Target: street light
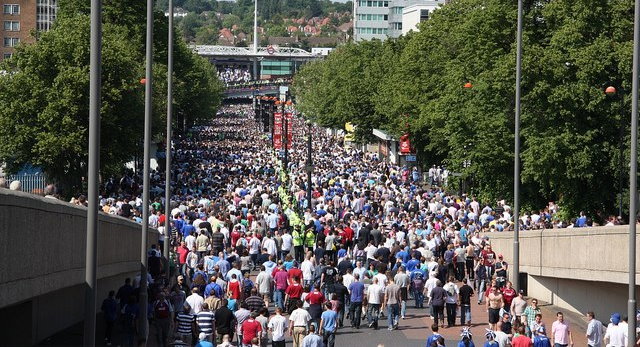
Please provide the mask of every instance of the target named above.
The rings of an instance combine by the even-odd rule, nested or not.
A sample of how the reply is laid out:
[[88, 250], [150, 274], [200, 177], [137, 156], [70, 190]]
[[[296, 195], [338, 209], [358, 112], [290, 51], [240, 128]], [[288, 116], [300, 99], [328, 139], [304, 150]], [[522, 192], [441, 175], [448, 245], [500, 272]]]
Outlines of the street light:
[[635, 0], [634, 15], [633, 60], [632, 75], [632, 100], [631, 123], [630, 184], [629, 234], [629, 240], [628, 244], [629, 250], [628, 258], [629, 268], [629, 282], [628, 317], [630, 318], [628, 322], [628, 345], [631, 346], [635, 343], [636, 331], [636, 320], [632, 318], [636, 316], [636, 223], [637, 209], [636, 205], [637, 201], [637, 152], [638, 130], [638, 74], [640, 55], [640, 0]]
[[[619, 180], [618, 184], [619, 198], [619, 202], [618, 215], [621, 222], [622, 220], [623, 194], [622, 190], [623, 182], [623, 169], [624, 165], [623, 156], [623, 148], [624, 126], [624, 99], [621, 91], [620, 96], [620, 106], [621, 110], [619, 132]], [[613, 98], [617, 93], [616, 87], [611, 86], [607, 86], [604, 93]]]
[[96, 319], [97, 255], [98, 208], [98, 195], [100, 147], [100, 117], [101, 95], [101, 65], [102, 27], [101, 22], [102, 0], [91, 0], [90, 25], [90, 89], [88, 155], [88, 198], [85, 267], [85, 317], [83, 341], [83, 346], [95, 346]]
[[307, 158], [306, 162], [305, 169], [307, 173], [307, 187], [306, 191], [307, 195], [308, 207], [313, 212], [312, 199], [312, 176], [313, 170], [312, 147], [312, 122], [309, 120], [306, 121], [308, 127], [307, 140]]
[[513, 264], [514, 268], [513, 275], [513, 282], [516, 292], [520, 290], [520, 284], [519, 237], [520, 227], [519, 223], [520, 195], [520, 140], [521, 90], [522, 35], [523, 19], [523, 0], [518, 0], [517, 17], [517, 35], [516, 39], [517, 43], [516, 62], [515, 100], [514, 135], [514, 208], [513, 212], [514, 224], [513, 258]]

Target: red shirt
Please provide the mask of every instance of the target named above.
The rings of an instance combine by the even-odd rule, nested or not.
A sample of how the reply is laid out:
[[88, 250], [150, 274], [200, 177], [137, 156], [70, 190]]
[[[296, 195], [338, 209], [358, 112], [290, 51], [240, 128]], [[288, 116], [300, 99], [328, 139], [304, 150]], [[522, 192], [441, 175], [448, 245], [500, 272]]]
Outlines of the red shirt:
[[294, 284], [288, 286], [286, 290], [285, 289], [285, 294], [287, 294], [292, 298], [300, 298], [303, 292], [303, 286], [298, 283], [294, 283]]
[[325, 299], [322, 293], [318, 291], [314, 290], [306, 296], [305, 301], [309, 302], [309, 304], [314, 305], [312, 304], [321, 305], [325, 300]]
[[524, 335], [520, 335], [518, 336], [513, 338], [512, 341], [512, 347], [529, 347], [533, 345], [532, 340], [526, 336]]
[[512, 301], [517, 295], [515, 290], [512, 288], [509, 289], [505, 287], [502, 291], [503, 297], [504, 303], [505, 301], [505, 306], [506, 308], [510, 308]]
[[288, 270], [288, 275], [289, 283], [293, 283], [293, 278], [296, 277], [301, 281], [303, 280], [303, 274], [301, 270], [297, 268], [292, 268]]
[[242, 343], [250, 345], [253, 338], [257, 337], [258, 333], [262, 331], [261, 324], [253, 318], [249, 318], [243, 322], [241, 328], [242, 334], [243, 332], [242, 339]]
[[232, 246], [235, 246], [237, 242], [241, 235], [240, 233], [234, 230], [235, 231], [231, 232], [231, 236]]
[[483, 265], [486, 266], [490, 266], [494, 264], [495, 264], [496, 257], [495, 252], [491, 251], [483, 250], [482, 249], [481, 256], [483, 260]]
[[345, 234], [344, 239], [347, 240], [352, 240], [353, 238], [353, 230], [349, 227], [345, 227], [344, 230]]
[[239, 299], [241, 290], [240, 287], [240, 282], [236, 280], [237, 281], [230, 281], [228, 284], [228, 289], [231, 293], [231, 298], [234, 299]]
[[186, 258], [189, 252], [188, 248], [185, 246], [179, 246], [177, 250], [177, 252], [179, 255], [179, 263], [182, 264], [186, 263]]

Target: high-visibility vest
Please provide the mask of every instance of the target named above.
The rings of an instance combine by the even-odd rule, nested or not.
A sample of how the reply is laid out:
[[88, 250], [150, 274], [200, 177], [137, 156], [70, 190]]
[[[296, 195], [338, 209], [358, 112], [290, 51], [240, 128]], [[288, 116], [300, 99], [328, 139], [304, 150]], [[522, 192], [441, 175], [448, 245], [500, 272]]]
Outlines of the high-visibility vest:
[[303, 244], [303, 240], [300, 234], [297, 230], [294, 230], [292, 234], [293, 240], [293, 246], [302, 246]]
[[307, 247], [311, 247], [315, 246], [315, 235], [312, 231], [308, 231], [305, 236], [306, 236], [306, 238], [305, 242]]

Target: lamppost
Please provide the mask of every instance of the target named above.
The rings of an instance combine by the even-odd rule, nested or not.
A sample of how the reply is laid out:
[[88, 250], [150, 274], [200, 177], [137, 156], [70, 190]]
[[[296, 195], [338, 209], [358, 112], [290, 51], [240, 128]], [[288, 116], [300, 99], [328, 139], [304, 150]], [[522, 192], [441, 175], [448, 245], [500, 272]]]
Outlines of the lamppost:
[[100, 146], [100, 116], [101, 94], [101, 72], [102, 28], [101, 24], [102, 0], [91, 0], [90, 27], [90, 85], [88, 167], [88, 198], [85, 265], [85, 316], [83, 346], [95, 346], [96, 319], [97, 255], [98, 209], [98, 197]]
[[[146, 52], [145, 85], [144, 145], [143, 187], [143, 204], [140, 253], [140, 263], [141, 267], [140, 272], [141, 277], [140, 280], [139, 303], [141, 307], [146, 307], [148, 303], [147, 283], [148, 261], [147, 252], [149, 217], [150, 170], [150, 152], [152, 132], [152, 94], [153, 96], [152, 79], [153, 43], [153, 18], [154, 4], [153, 0], [147, 0]], [[147, 328], [148, 321], [147, 319], [148, 313], [146, 309], [140, 310], [139, 325], [139, 334], [140, 339], [146, 341], [148, 333]]]
[[166, 160], [165, 175], [165, 215], [164, 232], [163, 255], [168, 262], [169, 259], [169, 250], [171, 230], [171, 208], [170, 204], [171, 198], [171, 151], [172, 129], [173, 99], [173, 26], [173, 15], [174, 11], [173, 6], [173, 0], [169, 0], [168, 35], [168, 49], [167, 92], [167, 109], [166, 132], [166, 143], [165, 156]]
[[307, 195], [308, 207], [313, 212], [312, 199], [312, 176], [313, 170], [312, 147], [312, 122], [309, 120], [306, 121], [308, 127], [307, 140], [307, 157], [306, 162], [305, 169], [307, 173], [307, 182], [306, 191]]
[[521, 72], [522, 50], [523, 4], [523, 0], [518, 0], [517, 17], [517, 31], [516, 44], [517, 44], [516, 59], [515, 103], [514, 132], [514, 208], [513, 212], [514, 228], [513, 255], [513, 267], [514, 267], [512, 283], [516, 292], [520, 290], [520, 286], [519, 235], [520, 227], [519, 223], [520, 195], [520, 140], [521, 90]]
[[628, 260], [629, 268], [628, 273], [629, 279], [628, 317], [630, 318], [628, 324], [628, 345], [631, 346], [635, 343], [636, 325], [636, 320], [632, 318], [636, 316], [636, 249], [637, 183], [637, 152], [638, 130], [638, 87], [639, 79], [638, 72], [640, 61], [640, 0], [635, 0], [634, 15], [634, 21], [632, 79], [631, 137], [630, 170], [630, 198], [629, 221], [629, 240], [628, 245], [629, 249]]
[[624, 99], [622, 91], [622, 88], [620, 88], [620, 92], [618, 92], [615, 87], [609, 86], [605, 89], [605, 93], [611, 97], [619, 93], [621, 114], [620, 120], [619, 133], [619, 179], [618, 185], [619, 199], [618, 216], [620, 221], [622, 221], [623, 194], [622, 190], [623, 182], [623, 168], [624, 164], [623, 159], [623, 148], [624, 126]]

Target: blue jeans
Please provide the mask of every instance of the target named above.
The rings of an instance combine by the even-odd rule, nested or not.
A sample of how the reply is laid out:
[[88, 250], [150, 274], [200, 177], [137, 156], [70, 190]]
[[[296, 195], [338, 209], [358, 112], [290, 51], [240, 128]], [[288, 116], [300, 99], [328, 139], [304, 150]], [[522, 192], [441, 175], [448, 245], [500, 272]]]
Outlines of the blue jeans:
[[369, 303], [367, 306], [367, 316], [368, 322], [377, 328], [378, 326], [378, 317], [380, 310], [380, 304], [373, 304]]
[[331, 331], [323, 330], [322, 335], [323, 343], [324, 347], [334, 347], [335, 343], [335, 331]]
[[418, 290], [414, 291], [415, 307], [418, 308], [423, 308], [424, 306], [423, 301], [424, 303], [424, 293], [423, 295], [422, 291], [416, 291]]
[[469, 305], [461, 305], [460, 310], [461, 308], [460, 324], [463, 325], [464, 325], [471, 322], [471, 306]]
[[274, 293], [274, 300], [277, 307], [279, 307], [284, 310], [284, 302], [283, 304], [284, 298], [284, 290], [278, 289], [276, 289]]
[[389, 304], [387, 307], [388, 321], [388, 325], [389, 329], [392, 329], [396, 324], [399, 318], [399, 314], [400, 310], [399, 304]]

